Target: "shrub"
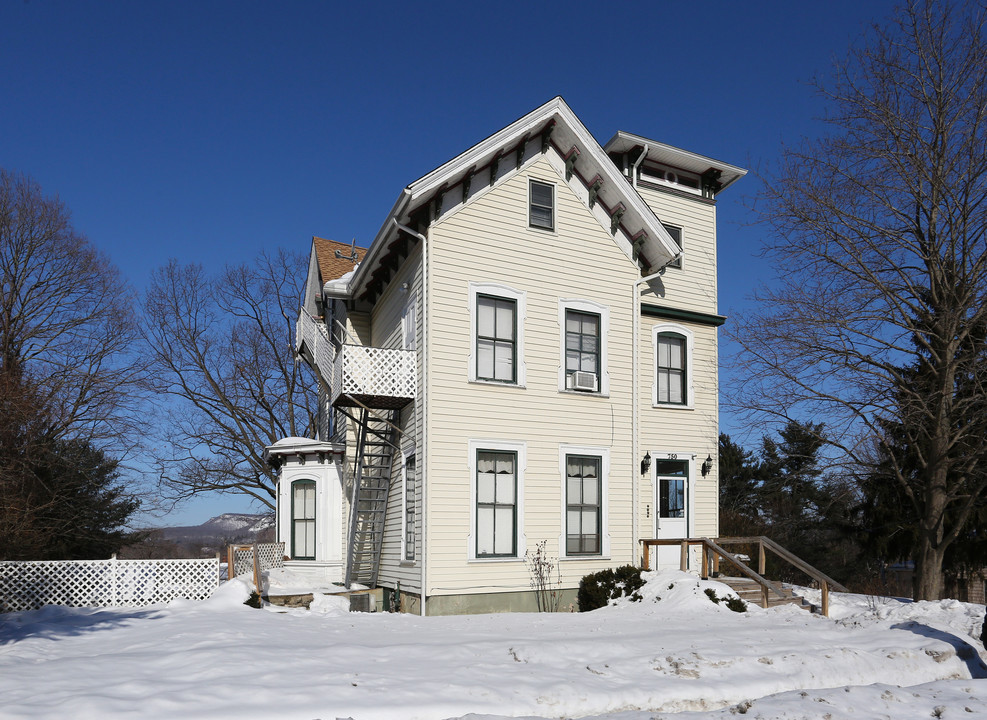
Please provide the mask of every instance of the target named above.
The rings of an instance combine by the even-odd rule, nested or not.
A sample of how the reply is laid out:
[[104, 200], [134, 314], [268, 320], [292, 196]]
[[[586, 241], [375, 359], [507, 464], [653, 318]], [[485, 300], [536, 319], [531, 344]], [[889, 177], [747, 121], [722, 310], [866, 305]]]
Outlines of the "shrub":
[[718, 597], [712, 588], [708, 588], [703, 591], [715, 604], [719, 604], [721, 601], [725, 601], [727, 608], [735, 612], [746, 612], [746, 604], [742, 599], [734, 597], [732, 598], [722, 598]]
[[637, 591], [643, 586], [644, 581], [641, 577], [641, 570], [631, 565], [627, 565], [614, 569], [608, 569], [587, 575], [580, 582], [577, 598], [579, 612], [585, 612], [606, 606], [610, 600], [629, 595], [632, 601], [641, 601], [641, 596]]

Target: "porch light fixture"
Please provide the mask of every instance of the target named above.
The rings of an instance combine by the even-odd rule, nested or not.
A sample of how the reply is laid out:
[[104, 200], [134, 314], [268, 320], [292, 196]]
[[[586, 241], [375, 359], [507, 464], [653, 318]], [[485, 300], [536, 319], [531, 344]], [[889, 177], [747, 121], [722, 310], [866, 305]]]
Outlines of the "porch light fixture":
[[652, 459], [650, 454], [648, 451], [641, 462], [641, 475], [647, 474], [651, 467]]
[[710, 454], [707, 458], [703, 463], [701, 467], [701, 473], [703, 477], [706, 477], [710, 472], [713, 466], [713, 460]]

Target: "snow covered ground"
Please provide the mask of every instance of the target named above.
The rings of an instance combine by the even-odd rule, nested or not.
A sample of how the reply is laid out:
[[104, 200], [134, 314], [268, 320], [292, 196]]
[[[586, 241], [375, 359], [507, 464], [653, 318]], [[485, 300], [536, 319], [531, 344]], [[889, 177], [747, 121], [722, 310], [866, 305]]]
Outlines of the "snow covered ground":
[[280, 719], [387, 718], [605, 718], [609, 720], [755, 718], [840, 720], [844, 718], [987, 718], [987, 673], [978, 636], [984, 607], [955, 602], [909, 603], [851, 595], [834, 595], [829, 620], [791, 607], [735, 613], [710, 601], [702, 590], [711, 586], [721, 596], [730, 594], [726, 587], [676, 572], [649, 574], [642, 603], [626, 602], [584, 614], [523, 614], [425, 618], [403, 615], [345, 613], [340, 599], [318, 595], [311, 611], [256, 610], [242, 605], [248, 590], [239, 580], [226, 583], [210, 601], [124, 610], [50, 608], [0, 616], [0, 718], [265, 718]]

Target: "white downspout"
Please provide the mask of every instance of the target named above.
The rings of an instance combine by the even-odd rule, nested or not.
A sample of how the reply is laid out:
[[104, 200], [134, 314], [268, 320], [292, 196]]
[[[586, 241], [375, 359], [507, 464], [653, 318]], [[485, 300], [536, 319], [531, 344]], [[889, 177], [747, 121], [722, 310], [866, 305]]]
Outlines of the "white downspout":
[[638, 169], [649, 151], [649, 145], [645, 143], [642, 153], [632, 166], [632, 186], [637, 189]]
[[638, 565], [638, 548], [640, 536], [639, 522], [640, 490], [640, 443], [639, 439], [640, 429], [639, 387], [640, 383], [639, 372], [639, 355], [640, 299], [639, 286], [655, 279], [664, 273], [665, 267], [679, 257], [680, 253], [654, 273], [636, 280], [632, 285], [632, 306], [633, 310], [632, 329], [632, 466], [632, 564]]
[[422, 414], [421, 463], [420, 461], [422, 506], [421, 521], [422, 530], [421, 535], [420, 612], [421, 616], [426, 616], [426, 592], [427, 490], [427, 477], [429, 457], [427, 452], [428, 430], [427, 394], [429, 365], [428, 360], [429, 345], [428, 330], [428, 261], [426, 236], [399, 222], [394, 217], [393, 224], [399, 229], [419, 239], [422, 243], [422, 357], [423, 371], [418, 406]]

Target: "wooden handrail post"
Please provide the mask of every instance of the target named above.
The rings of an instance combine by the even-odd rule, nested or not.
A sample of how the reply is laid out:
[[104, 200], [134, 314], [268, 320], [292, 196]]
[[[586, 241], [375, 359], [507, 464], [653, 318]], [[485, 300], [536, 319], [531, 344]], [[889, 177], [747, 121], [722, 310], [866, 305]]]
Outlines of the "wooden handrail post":
[[713, 558], [713, 571], [714, 577], [718, 577], [720, 574], [720, 556], [714, 553]]
[[706, 580], [709, 578], [709, 552], [707, 544], [704, 542], [701, 549], [701, 571], [700, 573], [701, 579]]
[[688, 568], [688, 542], [683, 539], [681, 543], [680, 558], [680, 571], [686, 572]]
[[825, 580], [821, 582], [822, 608], [822, 614], [827, 617], [829, 616], [829, 591], [828, 584]]
[[769, 604], [768, 593], [768, 588], [765, 584], [761, 586], [762, 598], [762, 608], [768, 608]]
[[759, 553], [758, 560], [759, 574], [764, 575], [766, 567], [766, 557], [764, 544], [763, 540], [759, 540], [758, 545], [758, 549]]
[[643, 570], [650, 570], [650, 544], [645, 540], [643, 543]]

